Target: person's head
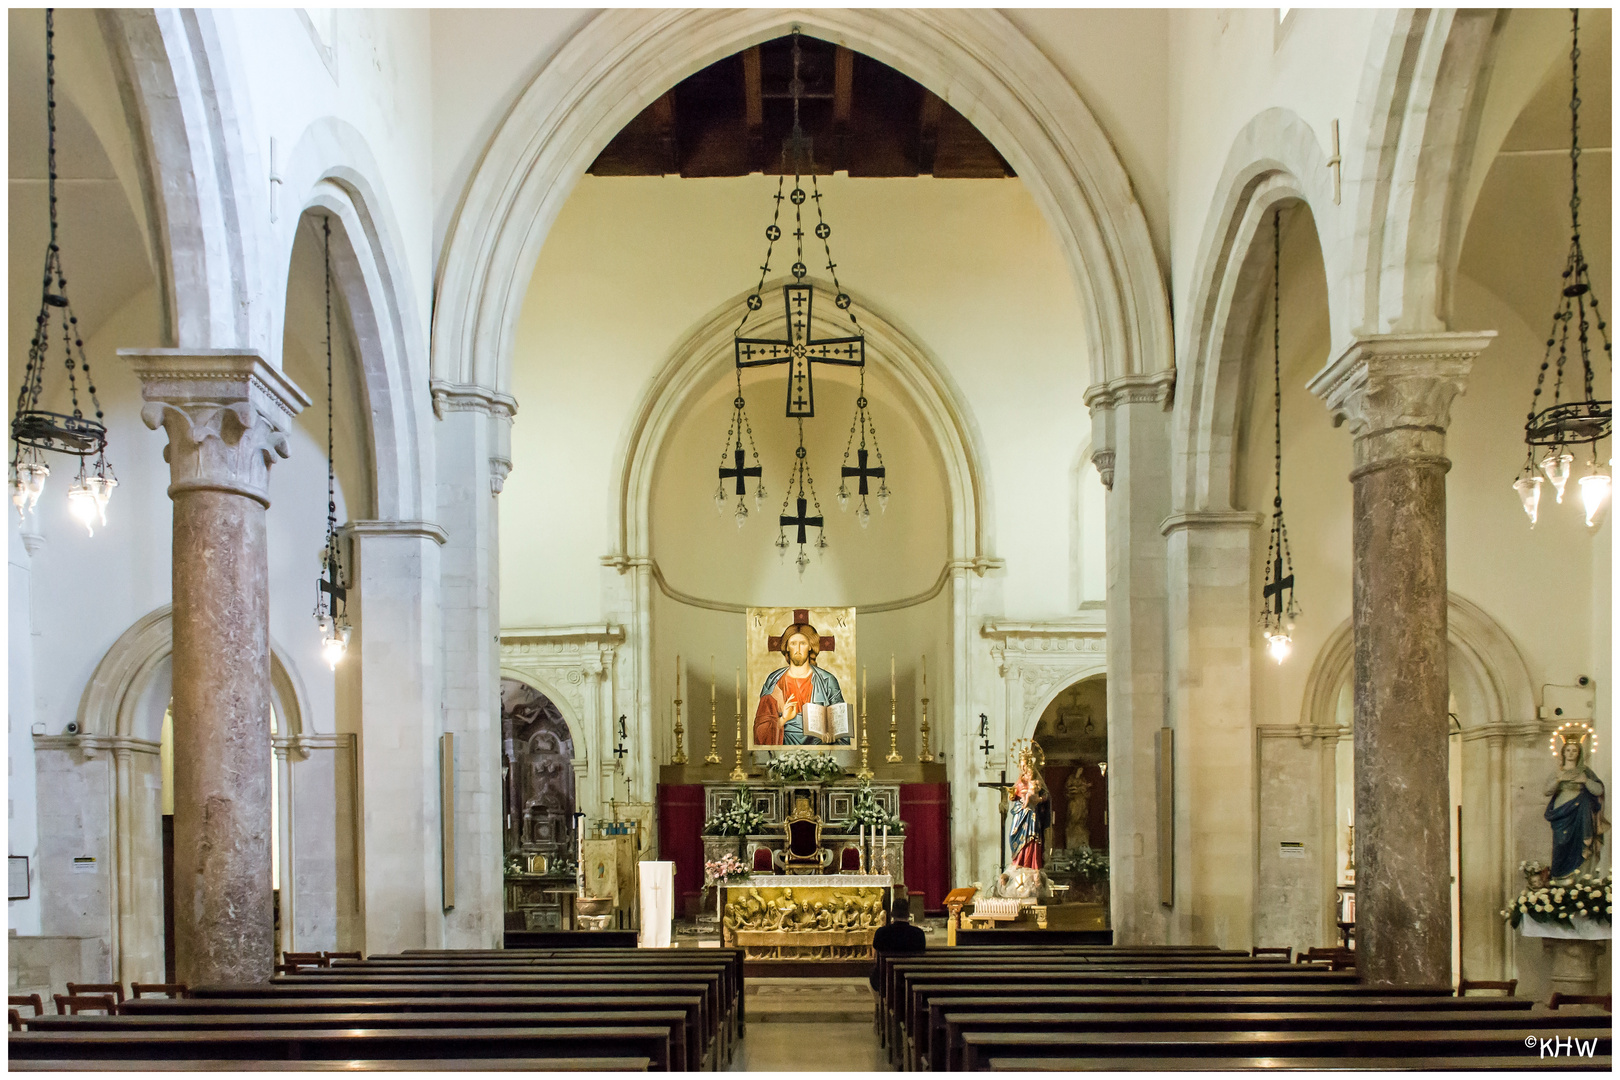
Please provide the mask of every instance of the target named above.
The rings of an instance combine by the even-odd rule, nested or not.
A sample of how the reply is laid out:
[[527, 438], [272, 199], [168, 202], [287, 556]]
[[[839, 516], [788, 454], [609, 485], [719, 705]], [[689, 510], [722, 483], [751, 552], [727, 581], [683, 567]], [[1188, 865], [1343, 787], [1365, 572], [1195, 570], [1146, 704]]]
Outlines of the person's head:
[[896, 897], [891, 906], [890, 913], [891, 922], [909, 922], [909, 900], [904, 897]]
[[800, 666], [814, 661], [819, 653], [820, 636], [812, 625], [804, 623], [797, 623], [787, 628], [781, 639], [781, 652], [791, 665]]

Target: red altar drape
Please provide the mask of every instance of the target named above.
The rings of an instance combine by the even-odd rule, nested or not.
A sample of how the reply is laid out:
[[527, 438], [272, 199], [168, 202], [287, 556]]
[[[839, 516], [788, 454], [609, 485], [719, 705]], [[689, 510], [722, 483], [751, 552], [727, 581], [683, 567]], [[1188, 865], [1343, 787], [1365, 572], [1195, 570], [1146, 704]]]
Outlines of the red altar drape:
[[676, 909], [683, 914], [693, 911], [698, 904], [704, 880], [704, 853], [702, 831], [705, 813], [704, 788], [701, 784], [672, 785], [660, 784], [658, 788], [657, 818], [660, 859], [675, 862], [675, 889], [680, 901]]
[[900, 784], [900, 819], [906, 823], [904, 858], [906, 885], [909, 892], [924, 895], [926, 910], [939, 911], [950, 885], [949, 785], [945, 783]]

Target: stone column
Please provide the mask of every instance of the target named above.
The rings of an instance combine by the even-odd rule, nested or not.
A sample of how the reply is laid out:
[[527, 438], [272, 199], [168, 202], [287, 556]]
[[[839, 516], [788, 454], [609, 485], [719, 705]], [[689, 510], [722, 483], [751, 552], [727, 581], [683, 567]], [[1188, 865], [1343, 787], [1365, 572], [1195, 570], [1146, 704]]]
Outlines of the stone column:
[[1358, 970], [1369, 985], [1450, 985], [1451, 950], [1447, 623], [1445, 437], [1451, 403], [1462, 392], [1473, 359], [1489, 342], [1493, 333], [1384, 334], [1359, 340], [1311, 381], [1310, 390], [1325, 400], [1337, 423], [1349, 421], [1354, 442], [1353, 497], [1353, 608]]
[[1167, 588], [1166, 542], [1159, 528], [1170, 512], [1170, 412], [1174, 371], [1128, 377], [1090, 387], [1085, 396], [1093, 426], [1093, 460], [1107, 488], [1107, 642], [1111, 892], [1112, 922], [1119, 944], [1161, 943], [1170, 940], [1166, 880], [1161, 881], [1157, 739], [1167, 720], [1166, 600]]
[[[455, 905], [429, 928], [427, 948], [499, 948], [504, 936], [503, 816], [500, 769], [500, 646], [498, 497], [510, 468], [510, 429], [516, 403], [509, 397], [479, 388], [436, 386], [438, 466], [437, 513], [448, 539], [440, 552], [444, 682], [442, 730], [456, 736], [456, 826]], [[436, 874], [439, 858], [436, 848], [430, 858]]]
[[162, 349], [124, 351], [142, 382], [142, 419], [151, 429], [165, 428], [173, 507], [173, 698], [175, 813], [174, 899], [177, 979], [190, 985], [266, 980], [273, 965], [270, 808], [270, 664], [266, 530], [269, 470], [276, 458], [288, 456], [287, 434], [293, 418], [310, 400], [281, 373], [251, 351]]

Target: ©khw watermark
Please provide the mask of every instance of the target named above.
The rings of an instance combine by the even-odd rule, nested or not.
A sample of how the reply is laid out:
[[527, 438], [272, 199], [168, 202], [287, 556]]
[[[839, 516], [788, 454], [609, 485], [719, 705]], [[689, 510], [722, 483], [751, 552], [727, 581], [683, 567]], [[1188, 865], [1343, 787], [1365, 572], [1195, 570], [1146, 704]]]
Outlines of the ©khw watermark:
[[1593, 1057], [1600, 1041], [1596, 1038], [1587, 1040], [1571, 1037], [1562, 1037], [1540, 1038], [1532, 1035], [1525, 1038], [1526, 1048], [1537, 1048], [1540, 1058], [1566, 1056]]

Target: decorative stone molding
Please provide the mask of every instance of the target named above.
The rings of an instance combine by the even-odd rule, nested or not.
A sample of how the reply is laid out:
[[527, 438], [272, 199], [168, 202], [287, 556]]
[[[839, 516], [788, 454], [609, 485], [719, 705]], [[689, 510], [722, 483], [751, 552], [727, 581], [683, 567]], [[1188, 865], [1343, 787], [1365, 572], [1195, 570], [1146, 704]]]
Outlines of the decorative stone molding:
[[1092, 451], [1091, 461], [1098, 471], [1100, 479], [1105, 489], [1111, 491], [1113, 486], [1116, 453], [1113, 449]]
[[339, 530], [341, 535], [349, 538], [390, 537], [420, 538], [429, 539], [441, 546], [448, 542], [448, 534], [444, 528], [430, 521], [411, 521], [359, 520], [350, 522]]
[[1168, 536], [1171, 532], [1183, 529], [1214, 528], [1256, 528], [1263, 522], [1263, 516], [1257, 511], [1192, 511], [1169, 515], [1160, 525], [1161, 535]]
[[193, 490], [215, 490], [248, 496], [268, 508], [269, 470], [276, 458], [289, 456], [288, 435], [293, 417], [311, 402], [309, 398], [281, 373], [256, 353], [227, 350], [121, 350], [142, 382], [142, 421], [153, 430], [163, 427], [170, 438], [163, 455], [171, 468], [170, 496]]
[[1125, 375], [1088, 388], [1084, 395], [1083, 402], [1092, 411], [1115, 408], [1120, 405], [1145, 404], [1157, 404], [1168, 410], [1173, 406], [1176, 372], [1174, 368], [1167, 368], [1156, 372]]
[[625, 641], [624, 629], [612, 624], [504, 629], [501, 634], [500, 660], [502, 671], [532, 678], [548, 696], [554, 692], [564, 700], [555, 703], [566, 707], [569, 714], [587, 727], [575, 732], [576, 760], [584, 759], [591, 741], [589, 733], [605, 703], [599, 700], [597, 682], [611, 687], [618, 649]]
[[1473, 360], [1496, 336], [1494, 331], [1379, 335], [1360, 338], [1308, 383], [1309, 391], [1323, 399], [1334, 416], [1335, 427], [1349, 420], [1354, 441], [1356, 469], [1403, 460], [1444, 459], [1444, 434], [1449, 424], [1449, 410], [1456, 396], [1463, 392]]
[[475, 385], [457, 384], [434, 379], [429, 386], [436, 418], [443, 419], [446, 414], [454, 412], [478, 412], [497, 417], [512, 418], [517, 410], [515, 398], [510, 395]]
[[111, 736], [96, 734], [83, 734], [75, 735], [32, 735], [35, 751], [77, 752], [86, 760], [93, 760], [100, 752], [111, 751], [116, 756], [138, 753], [156, 755], [160, 754], [160, 742], [125, 736]]
[[1059, 690], [1076, 681], [1106, 671], [1106, 620], [1101, 610], [1063, 619], [1033, 623], [985, 621], [980, 634], [993, 642], [990, 655], [1006, 685], [1006, 711], [1007, 729], [1002, 743], [1009, 746], [1014, 739], [1031, 736], [1042, 711]]

